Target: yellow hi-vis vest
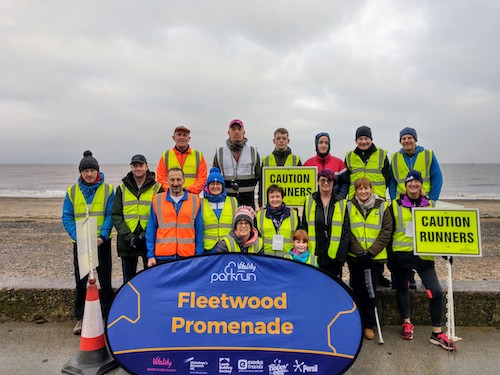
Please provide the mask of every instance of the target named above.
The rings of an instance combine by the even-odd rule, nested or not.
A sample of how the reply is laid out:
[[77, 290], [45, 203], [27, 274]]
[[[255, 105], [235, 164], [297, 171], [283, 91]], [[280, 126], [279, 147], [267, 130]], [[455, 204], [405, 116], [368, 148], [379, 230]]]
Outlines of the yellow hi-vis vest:
[[196, 180], [198, 168], [200, 164], [202, 157], [201, 152], [190, 149], [190, 151], [186, 158], [183, 166], [181, 166], [173, 149], [163, 152], [163, 157], [167, 173], [170, 169], [175, 167], [183, 170], [185, 182], [183, 187], [186, 188], [190, 187]]
[[[310, 254], [306, 262], [303, 262], [304, 263], [309, 264], [313, 266], [318, 267], [317, 257], [311, 253]], [[296, 260], [294, 259], [292, 254], [289, 252], [283, 255], [284, 258], [293, 260], [299, 262], [301, 262], [302, 261]]]
[[[276, 159], [274, 155], [274, 153], [263, 158], [262, 161], [263, 166], [277, 166]], [[291, 154], [289, 154], [285, 162], [284, 166], [298, 166], [299, 158], [298, 156]]]
[[[406, 229], [407, 223], [412, 223], [412, 213], [410, 209], [398, 204], [396, 199], [392, 203], [392, 207], [394, 215], [395, 225], [396, 223], [395, 230], [393, 235], [392, 250], [394, 252], [413, 252], [413, 237], [406, 236]], [[434, 261], [435, 257], [433, 256], [419, 256], [421, 259]], [[433, 204], [431, 201], [431, 208]]]
[[[393, 175], [397, 184], [396, 194], [398, 195], [404, 193], [406, 189], [405, 182], [406, 177], [410, 170], [406, 163], [403, 155], [400, 151], [392, 155], [391, 166]], [[430, 170], [433, 154], [432, 150], [424, 150], [419, 152], [412, 169], [420, 172], [423, 180], [423, 189], [426, 193], [430, 192], [431, 185], [430, 176]]]
[[[291, 209], [290, 216], [284, 219], [277, 232], [271, 219], [267, 217], [264, 210], [257, 212], [257, 224], [264, 243], [264, 252], [271, 255], [283, 257], [283, 252], [289, 252], [293, 247], [292, 236], [299, 222], [298, 215], [295, 210]], [[284, 239], [283, 250], [275, 250], [272, 248], [273, 236], [276, 234], [283, 235]]]
[[[388, 206], [388, 202], [381, 202], [380, 207], [375, 207], [371, 210], [366, 219], [364, 218], [362, 214], [352, 202], [347, 202], [347, 209], [350, 220], [350, 224], [351, 232], [356, 238], [363, 248], [366, 250], [371, 247], [380, 234], [382, 227], [384, 213]], [[375, 260], [387, 260], [387, 251], [385, 247], [382, 251], [373, 258]], [[356, 257], [356, 255], [349, 251], [348, 256]]]
[[[230, 252], [241, 252], [241, 250], [238, 244], [235, 239], [231, 236], [223, 237], [223, 241], [226, 243], [227, 249]], [[257, 236], [257, 238], [253, 245], [249, 246], [248, 249], [248, 253], [253, 253], [257, 254], [262, 248], [263, 243], [261, 238]]]
[[132, 233], [135, 231], [140, 222], [141, 228], [145, 230], [149, 219], [151, 205], [154, 194], [156, 194], [160, 188], [161, 184], [156, 183], [147, 190], [141, 193], [138, 199], [122, 182], [120, 186], [122, 194], [123, 218]]
[[348, 168], [351, 172], [348, 198], [349, 200], [353, 198], [355, 194], [355, 183], [359, 178], [364, 177], [371, 181], [373, 192], [383, 199], [386, 195], [386, 187], [387, 189], [385, 178], [382, 171], [387, 154], [386, 150], [377, 149], [369, 158], [365, 166], [361, 158], [355, 153], [351, 151], [346, 154], [346, 163]]
[[[332, 259], [336, 259], [337, 253], [339, 249], [346, 209], [347, 200], [344, 199], [336, 202], [334, 206], [334, 211], [332, 219], [332, 223], [330, 237], [330, 242], [328, 250], [328, 256]], [[309, 249], [311, 253], [316, 255], [316, 240], [315, 221], [316, 205], [312, 195], [306, 196], [305, 207], [305, 211], [304, 216], [307, 220], [309, 241]]]
[[232, 228], [233, 219], [238, 206], [237, 201], [235, 197], [226, 197], [224, 205], [219, 218], [216, 216], [207, 199], [203, 199], [202, 208], [202, 213], [204, 229], [203, 235], [204, 249], [209, 250], [213, 249], [221, 239], [229, 234]]
[[[107, 203], [110, 196], [113, 190], [113, 186], [105, 183], [103, 183], [98, 187], [96, 191], [89, 209], [89, 217], [96, 217], [97, 225], [97, 236], [100, 236], [101, 229], [104, 222]], [[75, 221], [85, 219], [86, 217], [86, 212], [87, 204], [84, 196], [80, 189], [78, 184], [68, 187], [67, 194], [74, 207], [74, 215]], [[111, 232], [109, 237], [111, 239]]]

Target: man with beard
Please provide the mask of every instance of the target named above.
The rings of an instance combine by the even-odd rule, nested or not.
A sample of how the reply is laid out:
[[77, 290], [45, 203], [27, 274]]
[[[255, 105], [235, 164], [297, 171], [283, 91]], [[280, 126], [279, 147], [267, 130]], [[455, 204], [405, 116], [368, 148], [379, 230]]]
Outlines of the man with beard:
[[123, 283], [125, 284], [136, 275], [137, 271], [138, 259], [142, 258], [143, 268], [147, 268], [145, 233], [150, 213], [151, 204], [154, 194], [163, 191], [160, 183], [155, 182], [155, 173], [149, 170], [147, 160], [143, 155], [137, 154], [132, 157], [130, 165], [132, 170], [122, 179], [122, 183], [117, 187], [111, 213], [113, 224], [118, 232], [117, 245], [118, 256], [121, 258], [122, 264]]
[[203, 226], [199, 196], [191, 193], [184, 189], [184, 172], [179, 168], [171, 168], [167, 174], [167, 181], [169, 186], [168, 191], [156, 194], [153, 199], [148, 224], [146, 230], [146, 239], [148, 267], [174, 260], [203, 253]]
[[213, 166], [220, 169], [224, 178], [227, 195], [236, 197], [240, 206], [245, 205], [250, 206], [255, 209], [255, 187], [260, 180], [261, 172], [261, 166], [260, 157], [256, 148], [248, 145], [242, 120], [235, 119], [230, 122], [228, 133], [229, 137], [226, 141], [226, 144], [218, 149], [214, 157]]

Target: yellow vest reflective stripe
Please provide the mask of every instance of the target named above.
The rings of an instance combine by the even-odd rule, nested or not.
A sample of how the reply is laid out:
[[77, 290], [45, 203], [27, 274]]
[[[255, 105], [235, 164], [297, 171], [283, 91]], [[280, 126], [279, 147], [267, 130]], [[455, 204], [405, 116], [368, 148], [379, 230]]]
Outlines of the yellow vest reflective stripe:
[[[430, 170], [433, 154], [432, 150], [424, 150], [419, 152], [412, 169], [420, 172], [423, 180], [423, 189], [426, 193], [430, 192], [431, 185], [430, 176]], [[392, 155], [391, 166], [394, 178], [395, 178], [397, 186], [396, 193], [398, 195], [404, 193], [406, 189], [405, 184], [405, 180], [408, 173], [410, 171], [401, 152], [398, 152]]]
[[197, 175], [198, 168], [202, 158], [201, 152], [191, 149], [187, 156], [182, 167], [181, 166], [178, 160], [174, 150], [170, 150], [163, 153], [163, 158], [165, 163], [167, 174], [169, 169], [176, 167], [177, 168], [181, 168], [184, 174], [184, 188], [188, 188], [195, 182]]
[[[395, 230], [393, 235], [392, 248], [392, 252], [413, 252], [413, 238], [406, 236], [406, 229], [407, 223], [412, 223], [412, 214], [411, 210], [398, 204], [396, 199], [392, 203], [395, 222]], [[434, 261], [434, 256], [420, 256], [421, 259]], [[430, 206], [433, 206], [432, 202]]]
[[[388, 206], [388, 202], [381, 202], [380, 206], [372, 209], [365, 220], [362, 214], [352, 202], [348, 202], [347, 209], [350, 220], [351, 231], [361, 245], [366, 250], [372, 246], [375, 241], [379, 236], [382, 229], [384, 213]], [[385, 247], [382, 251], [373, 258], [375, 260], [387, 260], [387, 251]], [[357, 256], [349, 251], [348, 255], [353, 257]]]
[[[263, 240], [264, 246], [264, 251], [266, 254], [282, 256], [282, 255], [275, 254], [279, 252], [288, 252], [293, 248], [292, 235], [298, 224], [298, 215], [295, 210], [291, 209], [290, 216], [284, 219], [277, 232], [271, 219], [266, 216], [264, 210], [257, 212], [257, 224]], [[273, 235], [276, 234], [283, 235], [284, 239], [283, 250], [272, 250]]]
[[[316, 267], [318, 267], [317, 257], [314, 255], [310, 253], [310, 254], [306, 262], [302, 262], [304, 263], [312, 265]], [[293, 260], [299, 262], [301, 261], [299, 261], [294, 259], [292, 254], [288, 253], [285, 253], [283, 256], [284, 258]]]
[[125, 222], [129, 228], [131, 232], [135, 231], [140, 222], [141, 228], [145, 230], [148, 222], [152, 200], [153, 196], [157, 193], [161, 185], [157, 183], [153, 185], [146, 191], [142, 192], [138, 199], [122, 182], [120, 185], [122, 195], [123, 217]]
[[[89, 217], [96, 217], [97, 225], [97, 236], [100, 236], [101, 229], [104, 222], [107, 203], [113, 189], [112, 185], [102, 183], [97, 189], [93, 198], [92, 202], [89, 207]], [[78, 184], [68, 187], [67, 194], [74, 207], [74, 215], [75, 221], [85, 219], [86, 215], [87, 204]], [[111, 239], [111, 232], [109, 237]]]
[[[299, 161], [299, 157], [295, 155], [291, 154], [289, 154], [285, 162], [284, 166], [297, 166]], [[274, 154], [271, 154], [271, 155], [264, 157], [262, 161], [264, 167], [265, 166], [277, 166], [276, 158], [275, 158]]]
[[382, 198], [385, 198], [386, 194], [386, 182], [382, 171], [387, 154], [386, 150], [377, 149], [369, 158], [365, 166], [361, 158], [355, 153], [351, 151], [346, 154], [346, 161], [348, 169], [351, 171], [350, 181], [349, 196], [348, 194], [349, 200], [353, 198], [355, 194], [354, 186], [357, 179], [364, 177], [371, 181], [372, 185], [372, 191]]
[[[340, 245], [340, 241], [342, 233], [342, 228], [346, 210], [346, 200], [340, 200], [335, 203], [333, 216], [328, 254], [330, 258], [335, 259]], [[309, 248], [312, 254], [316, 254], [316, 243], [315, 220], [316, 205], [311, 194], [306, 199], [305, 207], [306, 211], [304, 214], [307, 220], [309, 241]]]
[[203, 238], [205, 250], [210, 250], [224, 237], [228, 235], [232, 228], [233, 218], [238, 206], [237, 201], [235, 197], [226, 197], [226, 198], [219, 220], [216, 216], [207, 199], [203, 199], [202, 208], [202, 213], [204, 228]]
[[[235, 239], [231, 236], [223, 237], [223, 241], [226, 243], [227, 249], [230, 252], [241, 252], [241, 250], [238, 244]], [[259, 253], [259, 252], [262, 247], [262, 240], [259, 236], [257, 238], [253, 245], [249, 246], [248, 249], [248, 253]]]

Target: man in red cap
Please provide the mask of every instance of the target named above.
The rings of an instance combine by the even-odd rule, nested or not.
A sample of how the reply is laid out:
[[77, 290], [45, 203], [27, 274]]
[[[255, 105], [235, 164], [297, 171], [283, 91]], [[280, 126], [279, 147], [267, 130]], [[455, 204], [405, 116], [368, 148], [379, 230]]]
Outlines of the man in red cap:
[[204, 158], [201, 152], [193, 149], [189, 147], [190, 135], [190, 130], [184, 126], [179, 126], [175, 128], [172, 138], [175, 143], [174, 147], [170, 150], [164, 151], [158, 163], [156, 174], [157, 181], [162, 184], [164, 191], [168, 190], [167, 173], [171, 168], [179, 168], [183, 171], [185, 179], [184, 188], [194, 194], [199, 194], [204, 187], [207, 177], [207, 166]]
[[240, 119], [235, 119], [230, 122], [228, 133], [229, 137], [226, 141], [226, 144], [218, 149], [214, 157], [213, 166], [220, 169], [224, 178], [227, 195], [236, 197], [239, 205], [246, 205], [255, 208], [255, 187], [260, 180], [261, 172], [261, 164], [260, 157], [256, 148], [248, 145], [243, 123]]

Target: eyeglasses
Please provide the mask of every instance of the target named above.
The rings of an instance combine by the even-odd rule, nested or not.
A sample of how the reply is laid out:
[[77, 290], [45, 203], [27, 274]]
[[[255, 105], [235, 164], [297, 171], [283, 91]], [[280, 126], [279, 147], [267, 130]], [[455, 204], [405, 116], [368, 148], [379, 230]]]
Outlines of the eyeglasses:
[[332, 181], [334, 180], [323, 179], [319, 179], [319, 184], [328, 184], [328, 185], [334, 182]]
[[241, 227], [241, 225], [250, 226], [250, 223], [246, 221], [242, 220], [236, 223], [238, 224], [236, 225], [240, 225]]

